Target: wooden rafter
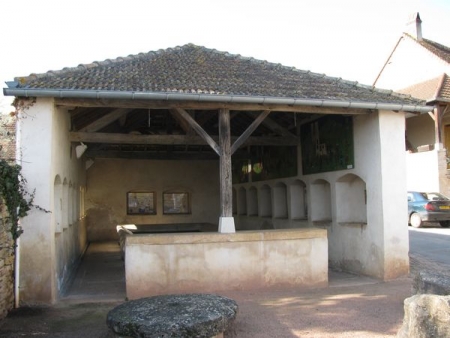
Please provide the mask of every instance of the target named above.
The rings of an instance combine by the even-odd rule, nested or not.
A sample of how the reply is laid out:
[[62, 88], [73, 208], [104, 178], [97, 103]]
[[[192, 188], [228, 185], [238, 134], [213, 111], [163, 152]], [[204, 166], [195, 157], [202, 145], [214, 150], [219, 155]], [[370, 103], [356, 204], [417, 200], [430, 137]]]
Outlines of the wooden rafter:
[[[170, 109], [169, 111], [174, 119], [178, 122], [180, 126], [186, 134], [187, 135], [191, 135], [195, 134], [195, 131], [187, 120], [181, 116], [179, 112], [175, 109]], [[186, 112], [192, 117], [190, 118], [194, 119], [194, 115], [192, 112]]]
[[[297, 139], [296, 135], [292, 134], [290, 131], [285, 128], [284, 128], [277, 123], [273, 120], [267, 117], [261, 121], [263, 125], [264, 125], [271, 130], [277, 134], [284, 137]], [[258, 117], [257, 116], [254, 112], [248, 112], [246, 113], [254, 118]]]
[[[131, 134], [109, 133], [104, 133], [94, 132], [90, 133], [84, 132], [70, 132], [69, 137], [71, 142], [97, 143], [114, 144], [135, 144], [176, 145], [203, 145], [208, 144], [203, 137], [192, 135], [194, 136], [182, 135], [153, 135]], [[248, 137], [243, 144], [247, 146], [253, 145], [280, 146], [291, 146], [299, 144], [296, 140], [279, 137]], [[216, 145], [219, 139], [218, 136], [209, 136], [214, 142]], [[232, 141], [236, 143], [237, 137], [231, 137]]]
[[94, 132], [99, 130], [122, 117], [132, 110], [130, 109], [118, 108], [120, 109], [115, 109], [111, 112], [106, 115], [105, 115], [91, 123], [87, 126], [83, 128], [80, 129], [80, 131], [85, 132]]
[[259, 114], [258, 115], [252, 123], [241, 135], [233, 144], [231, 148], [231, 154], [233, 154], [238, 148], [244, 144], [244, 143], [263, 121], [270, 113], [269, 109]]
[[148, 109], [168, 109], [181, 108], [185, 110], [210, 110], [227, 109], [231, 111], [235, 110], [240, 111], [258, 111], [265, 110], [289, 112], [306, 113], [335, 114], [358, 115], [371, 113], [373, 111], [369, 109], [339, 108], [335, 108], [315, 106], [297, 106], [278, 104], [250, 104], [228, 103], [202, 102], [188, 101], [178, 102], [158, 100], [118, 100], [96, 99], [83, 99], [55, 98], [55, 103], [57, 106], [76, 107], [102, 107], [111, 106], [119, 108]]
[[191, 126], [211, 147], [220, 157], [220, 148], [218, 144], [211, 137], [184, 109], [180, 108], [175, 108], [178, 114], [182, 116]]

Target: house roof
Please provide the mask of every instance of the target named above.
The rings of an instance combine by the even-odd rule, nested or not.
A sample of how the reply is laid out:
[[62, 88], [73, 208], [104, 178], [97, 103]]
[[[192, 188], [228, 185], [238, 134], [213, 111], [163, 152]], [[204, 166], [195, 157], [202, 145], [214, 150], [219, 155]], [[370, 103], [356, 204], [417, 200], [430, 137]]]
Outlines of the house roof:
[[404, 33], [404, 35], [412, 39], [417, 42], [417, 43], [431, 52], [436, 56], [444, 61], [448, 63], [450, 63], [450, 48], [448, 47], [428, 39], [423, 38], [423, 39], [419, 41], [410, 35], [406, 33]]
[[423, 105], [424, 102], [415, 98], [341, 79], [255, 59], [190, 44], [162, 50], [81, 65], [56, 71], [15, 78], [15, 84], [4, 90], [5, 95], [63, 97], [77, 92], [80, 96], [92, 97], [92, 93], [130, 93], [138, 95], [143, 93], [184, 94], [188, 100], [191, 94], [201, 95], [201, 99], [207, 100], [212, 97], [231, 96], [261, 98], [292, 98], [302, 100], [324, 100], [332, 102], [352, 102], [410, 105]]
[[399, 90], [400, 93], [408, 94], [414, 97], [416, 97], [429, 102], [439, 101], [444, 102], [450, 102], [450, 77], [445, 73], [440, 76], [408, 87], [403, 89]]

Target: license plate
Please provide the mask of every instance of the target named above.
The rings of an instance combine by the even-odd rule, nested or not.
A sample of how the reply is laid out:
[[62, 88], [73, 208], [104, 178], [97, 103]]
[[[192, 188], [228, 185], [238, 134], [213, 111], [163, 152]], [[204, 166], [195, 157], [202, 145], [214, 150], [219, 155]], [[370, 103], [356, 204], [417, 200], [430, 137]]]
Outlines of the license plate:
[[450, 206], [440, 206], [439, 209], [444, 210], [450, 210]]

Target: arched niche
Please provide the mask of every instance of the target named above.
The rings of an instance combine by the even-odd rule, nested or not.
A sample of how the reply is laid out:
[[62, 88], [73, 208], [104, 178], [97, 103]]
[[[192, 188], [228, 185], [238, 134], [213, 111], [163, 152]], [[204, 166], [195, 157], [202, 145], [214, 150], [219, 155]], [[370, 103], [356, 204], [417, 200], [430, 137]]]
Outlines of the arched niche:
[[338, 223], [354, 223], [363, 224], [367, 223], [367, 203], [366, 184], [359, 176], [352, 174], [347, 174], [338, 179], [336, 183], [336, 204], [337, 206], [336, 215]]
[[84, 218], [85, 214], [85, 192], [86, 190], [84, 186], [80, 186], [79, 197], [79, 219], [80, 219]]
[[266, 185], [265, 185], [260, 188], [259, 195], [260, 196], [259, 201], [259, 216], [262, 217], [271, 217], [272, 215], [272, 199], [271, 190], [270, 186]]
[[290, 186], [290, 202], [291, 218], [299, 220], [306, 219], [308, 218], [307, 205], [307, 193], [306, 184], [300, 180], [295, 180]]
[[71, 225], [73, 224], [74, 213], [73, 202], [74, 204], [73, 195], [73, 186], [71, 181], [69, 182], [68, 199], [68, 224]]
[[241, 215], [246, 215], [247, 213], [247, 192], [245, 188], [244, 187], [240, 187], [238, 191], [238, 214]]
[[63, 190], [61, 178], [58, 174], [55, 178], [54, 183], [54, 190], [53, 213], [54, 225], [55, 233], [59, 233], [62, 232], [62, 200]]
[[279, 182], [274, 186], [273, 191], [273, 217], [276, 218], [280, 219], [284, 219], [288, 218], [287, 195], [287, 187], [285, 183]]
[[67, 179], [64, 179], [63, 183], [62, 196], [62, 228], [64, 229], [68, 227], [69, 223], [69, 185]]
[[257, 187], [250, 187], [248, 191], [247, 201], [247, 212], [248, 216], [257, 216], [258, 214], [258, 192], [256, 188]]
[[330, 183], [323, 179], [318, 179], [311, 184], [311, 218], [313, 222], [331, 222], [332, 218], [331, 197], [331, 190]]

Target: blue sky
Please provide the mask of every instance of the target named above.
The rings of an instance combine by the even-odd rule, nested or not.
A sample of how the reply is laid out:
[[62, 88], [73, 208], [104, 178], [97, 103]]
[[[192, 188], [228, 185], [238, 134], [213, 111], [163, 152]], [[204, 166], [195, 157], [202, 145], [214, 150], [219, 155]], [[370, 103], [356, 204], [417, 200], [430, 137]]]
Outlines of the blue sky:
[[[201, 0], [174, 0], [158, 1], [132, 0], [124, 1], [88, 0], [69, 1], [65, 0], [23, 0], [2, 2], [0, 6], [0, 23], [2, 27], [2, 50], [0, 54], [0, 80], [3, 88], [4, 82], [19, 76], [76, 66], [81, 63], [87, 63], [192, 43], [219, 50], [251, 57], [328, 75], [368, 84], [372, 83], [405, 27], [409, 14], [419, 11], [422, 20], [423, 37], [450, 46], [450, 34], [446, 22], [450, 16], [450, 0], [380, 0], [374, 1], [352, 0], [233, 0], [223, 1]], [[4, 106], [6, 99], [0, 96]]]

